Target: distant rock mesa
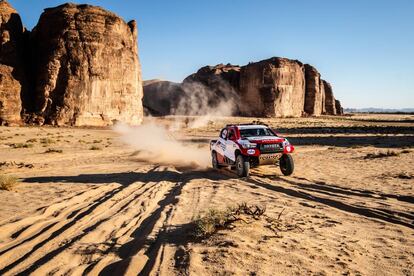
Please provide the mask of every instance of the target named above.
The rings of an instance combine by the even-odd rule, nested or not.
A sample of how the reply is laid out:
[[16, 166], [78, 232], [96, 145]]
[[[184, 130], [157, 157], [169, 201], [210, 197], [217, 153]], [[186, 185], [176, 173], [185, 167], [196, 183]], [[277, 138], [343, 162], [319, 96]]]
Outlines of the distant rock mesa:
[[[219, 106], [220, 102], [233, 103], [232, 115], [259, 117], [292, 117], [330, 115], [340, 115], [344, 113], [339, 101], [334, 98], [331, 85], [322, 79], [317, 69], [308, 64], [303, 65], [300, 61], [276, 57], [256, 62], [252, 62], [244, 66], [219, 64], [215, 66], [205, 66], [189, 76], [180, 84], [166, 81], [144, 85], [144, 104], [151, 115], [160, 115], [181, 114], [176, 112], [184, 104], [189, 105], [200, 100], [210, 108], [201, 108], [199, 103], [195, 104], [199, 110], [216, 110], [214, 106]], [[204, 113], [192, 114], [191, 112], [186, 115], [200, 115]]]

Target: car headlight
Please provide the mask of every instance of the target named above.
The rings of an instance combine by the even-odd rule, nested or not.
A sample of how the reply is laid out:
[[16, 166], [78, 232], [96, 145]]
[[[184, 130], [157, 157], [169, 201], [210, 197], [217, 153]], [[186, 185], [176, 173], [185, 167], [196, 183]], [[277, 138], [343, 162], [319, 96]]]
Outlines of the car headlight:
[[287, 141], [289, 140], [285, 138], [285, 140], [283, 142], [283, 146], [285, 147], [290, 145], [289, 141]]
[[257, 144], [251, 143], [242, 143], [241, 146], [246, 149], [252, 148], [256, 148]]

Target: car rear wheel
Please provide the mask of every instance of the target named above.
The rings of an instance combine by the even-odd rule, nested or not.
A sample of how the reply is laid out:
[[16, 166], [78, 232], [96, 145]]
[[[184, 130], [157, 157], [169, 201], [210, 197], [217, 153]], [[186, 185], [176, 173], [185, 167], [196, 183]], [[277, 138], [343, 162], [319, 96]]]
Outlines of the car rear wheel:
[[222, 167], [223, 166], [219, 165], [217, 157], [217, 153], [216, 152], [212, 152], [212, 166], [214, 169], [218, 169]]
[[250, 163], [245, 159], [243, 155], [238, 155], [236, 159], [236, 171], [238, 176], [241, 177], [247, 177], [249, 174], [250, 167]]
[[283, 175], [288, 176], [292, 174], [294, 170], [294, 162], [292, 156], [289, 154], [285, 154], [280, 158], [279, 163], [280, 169], [283, 174]]

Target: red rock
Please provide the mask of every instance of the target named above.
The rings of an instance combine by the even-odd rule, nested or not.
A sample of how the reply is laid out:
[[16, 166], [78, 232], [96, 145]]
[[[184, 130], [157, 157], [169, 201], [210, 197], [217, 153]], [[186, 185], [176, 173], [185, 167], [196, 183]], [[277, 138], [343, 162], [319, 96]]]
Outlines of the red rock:
[[45, 119], [47, 123], [58, 125], [72, 125], [76, 126], [89, 125], [101, 126], [110, 125], [117, 121], [121, 121], [133, 125], [140, 124], [143, 118], [141, 69], [138, 57], [137, 38], [137, 29], [135, 21], [127, 23], [116, 15], [99, 7], [87, 5], [65, 4], [57, 7], [45, 9], [31, 35], [31, 42], [34, 65], [35, 91], [37, 98], [38, 111]]
[[24, 53], [24, 29], [20, 17], [14, 8], [6, 1], [0, 1], [0, 125], [4, 124], [6, 125], [19, 124], [21, 121], [21, 114], [22, 106], [21, 95], [24, 91], [26, 82], [25, 76]]
[[275, 117], [298, 117], [302, 116], [304, 110], [305, 92], [304, 66], [299, 61], [275, 57], [273, 58], [249, 64], [241, 68], [240, 83], [240, 93], [242, 101], [241, 113], [246, 116]]
[[323, 80], [325, 96], [325, 110], [326, 114], [331, 115], [336, 115], [336, 111], [335, 100], [333, 93], [331, 84], [324, 80]]
[[313, 116], [318, 116], [322, 114], [322, 93], [323, 87], [321, 90], [320, 81], [320, 75], [318, 71], [312, 66], [308, 64], [305, 64], [305, 101], [304, 110], [306, 114]]

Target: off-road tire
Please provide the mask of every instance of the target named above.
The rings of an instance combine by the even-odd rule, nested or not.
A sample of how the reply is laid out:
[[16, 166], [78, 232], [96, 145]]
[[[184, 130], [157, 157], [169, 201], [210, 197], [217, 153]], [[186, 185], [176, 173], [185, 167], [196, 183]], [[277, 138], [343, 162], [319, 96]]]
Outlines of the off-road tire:
[[294, 162], [292, 156], [289, 154], [283, 154], [279, 161], [279, 166], [281, 171], [283, 175], [288, 176], [292, 174], [294, 170]]
[[249, 176], [250, 164], [243, 155], [238, 155], [236, 159], [236, 172], [239, 177], [245, 177]]
[[223, 166], [219, 165], [217, 158], [217, 154], [216, 152], [212, 152], [212, 166], [214, 169], [218, 169], [222, 167]]

